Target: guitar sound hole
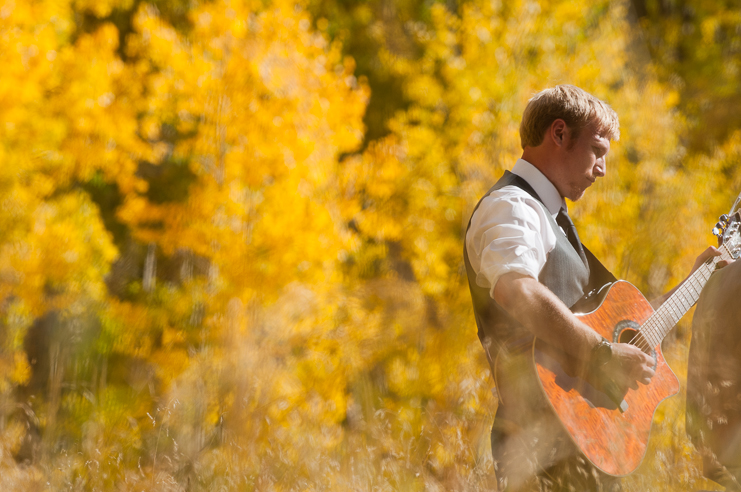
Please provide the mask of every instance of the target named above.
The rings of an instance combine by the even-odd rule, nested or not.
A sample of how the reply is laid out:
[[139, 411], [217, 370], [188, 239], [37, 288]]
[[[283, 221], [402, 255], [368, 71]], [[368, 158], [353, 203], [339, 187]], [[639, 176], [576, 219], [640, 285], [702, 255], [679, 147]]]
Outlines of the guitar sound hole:
[[635, 321], [623, 320], [616, 325], [613, 335], [613, 342], [620, 343], [630, 343], [635, 346], [636, 346], [654, 359], [653, 368], [655, 371], [657, 364], [657, 355], [653, 346], [644, 339], [637, 331], [640, 327]]
[[635, 337], [638, 332], [633, 329], [629, 328], [621, 331], [618, 336], [618, 343], [629, 343], [634, 340]]

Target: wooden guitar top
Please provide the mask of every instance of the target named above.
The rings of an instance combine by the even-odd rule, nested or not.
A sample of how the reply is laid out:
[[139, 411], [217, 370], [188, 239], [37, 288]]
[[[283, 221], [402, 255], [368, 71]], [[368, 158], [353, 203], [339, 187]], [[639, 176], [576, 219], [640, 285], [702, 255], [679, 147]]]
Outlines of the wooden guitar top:
[[[656, 373], [649, 385], [639, 385], [637, 390], [628, 390], [624, 397], [623, 411], [603, 392], [581, 379], [569, 376], [557, 360], [558, 356], [553, 357], [553, 351], [536, 340], [533, 346], [533, 355], [539, 380], [547, 399], [568, 433], [587, 458], [598, 468], [610, 475], [623, 476], [635, 470], [641, 462], [646, 452], [653, 416], [659, 402], [679, 392], [679, 381], [664, 360], [659, 343], [655, 348]], [[602, 303], [594, 312], [578, 315], [582, 321], [608, 340], [616, 342], [622, 329], [637, 329], [653, 312], [652, 307], [640, 292], [628, 282], [618, 281], [612, 285]]]

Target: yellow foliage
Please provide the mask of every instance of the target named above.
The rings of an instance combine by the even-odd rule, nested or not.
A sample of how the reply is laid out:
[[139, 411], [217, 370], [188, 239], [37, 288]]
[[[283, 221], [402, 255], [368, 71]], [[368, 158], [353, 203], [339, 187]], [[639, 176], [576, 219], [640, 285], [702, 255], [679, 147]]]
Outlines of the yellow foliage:
[[27, 383], [31, 375], [31, 371], [25, 354], [19, 351], [14, 353], [14, 367], [9, 379], [13, 384], [20, 385]]
[[[518, 125], [524, 105], [534, 92], [557, 83], [574, 83], [610, 102], [620, 115], [622, 137], [609, 154], [607, 177], [571, 208], [584, 242], [615, 272], [653, 296], [682, 278], [698, 251], [712, 239], [707, 232], [741, 186], [741, 131], [733, 126], [711, 152], [695, 152], [683, 144], [694, 137], [695, 113], [681, 84], [667, 84], [666, 67], [641, 53], [639, 25], [629, 21], [626, 1], [462, 1], [454, 13], [446, 3], [414, 0], [353, 2], [272, 0], [156, 1], [33, 0], [0, 5], [0, 322], [0, 484], [31, 488], [261, 490], [488, 490], [495, 486], [487, 439], [497, 402], [486, 360], [476, 337], [462, 258], [462, 238], [474, 203], [520, 155]], [[677, 397], [658, 411], [650, 458], [626, 484], [626, 491], [702, 486], [694, 452], [683, 435], [683, 402]], [[698, 59], [726, 67], [713, 97], [735, 97], [735, 64], [711, 41], [738, 23], [739, 14], [719, 9], [697, 18]], [[375, 101], [392, 101], [377, 140], [364, 136], [371, 87]], [[678, 339], [667, 342], [682, 373], [688, 325], [680, 325]], [[361, 23], [384, 48], [370, 55], [353, 29]], [[682, 43], [683, 26], [666, 20], [660, 43]]]
[[[350, 235], [341, 224], [346, 216], [334, 203], [337, 196], [337, 156], [358, 146], [362, 133], [361, 118], [368, 89], [356, 83], [350, 63], [341, 64], [339, 46], [328, 46], [323, 37], [306, 29], [307, 14], [296, 13], [289, 2], [277, 2], [273, 10], [259, 12], [249, 4], [234, 4], [226, 12], [217, 4], [206, 4], [190, 13], [195, 27], [192, 44], [160, 20], [151, 8], [143, 7], [135, 18], [139, 34], [133, 44], [139, 54], [151, 56], [152, 67], [169, 67], [150, 78], [152, 122], [164, 119], [196, 132], [170, 149], [173, 157], [185, 161], [198, 180], [191, 186], [185, 203], [156, 204], [134, 195], [128, 198], [118, 217], [135, 227], [137, 235], [145, 241], [157, 241], [167, 254], [184, 247], [211, 260], [228, 286], [247, 298], [257, 293], [248, 285], [270, 286], [269, 292], [298, 276], [313, 280], [326, 277], [326, 256], [333, 259], [352, 246]], [[163, 223], [161, 232], [146, 228], [148, 223]], [[294, 247], [299, 240], [303, 248]]]

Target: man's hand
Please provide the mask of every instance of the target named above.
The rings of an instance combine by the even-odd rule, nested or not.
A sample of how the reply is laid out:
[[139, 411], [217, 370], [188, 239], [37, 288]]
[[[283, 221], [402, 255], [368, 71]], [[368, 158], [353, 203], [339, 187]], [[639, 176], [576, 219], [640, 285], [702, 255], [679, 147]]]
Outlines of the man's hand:
[[[683, 284], [688, 278], [710, 258], [721, 255], [721, 252], [716, 247], [710, 246], [698, 256], [688, 277], [675, 287], [663, 295], [650, 301], [651, 304], [654, 309], [658, 309], [659, 306], [675, 292], [677, 288]], [[733, 260], [721, 260], [716, 265], [717, 269], [722, 268], [733, 262]]]
[[611, 359], [604, 367], [605, 374], [613, 380], [624, 393], [628, 388], [637, 389], [639, 383], [646, 385], [650, 383], [651, 378], [655, 375], [655, 371], [652, 369], [653, 359], [648, 355], [634, 345], [623, 343], [614, 343], [612, 346], [612, 355]]
[[[689, 275], [691, 275], [710, 258], [721, 255], [721, 253], [716, 247], [710, 246], [700, 254], [697, 258]], [[722, 268], [733, 262], [728, 260], [721, 260], [716, 264], [716, 268]]]

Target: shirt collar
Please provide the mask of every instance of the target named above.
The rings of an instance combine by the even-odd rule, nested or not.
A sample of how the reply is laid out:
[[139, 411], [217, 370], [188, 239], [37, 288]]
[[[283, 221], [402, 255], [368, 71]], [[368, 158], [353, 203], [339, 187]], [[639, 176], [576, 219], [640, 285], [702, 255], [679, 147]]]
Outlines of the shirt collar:
[[565, 201], [560, 195], [556, 188], [543, 173], [530, 163], [522, 159], [518, 159], [511, 172], [524, 179], [533, 189], [541, 199], [551, 215], [555, 217], [561, 209], [567, 210]]

